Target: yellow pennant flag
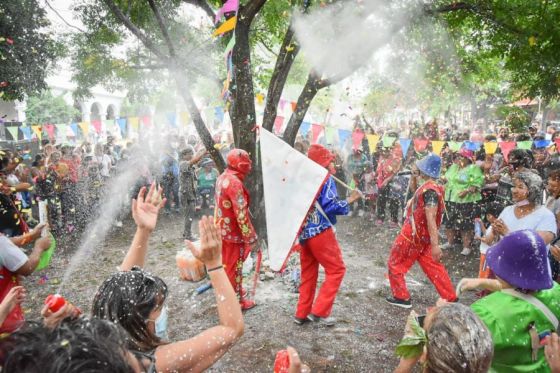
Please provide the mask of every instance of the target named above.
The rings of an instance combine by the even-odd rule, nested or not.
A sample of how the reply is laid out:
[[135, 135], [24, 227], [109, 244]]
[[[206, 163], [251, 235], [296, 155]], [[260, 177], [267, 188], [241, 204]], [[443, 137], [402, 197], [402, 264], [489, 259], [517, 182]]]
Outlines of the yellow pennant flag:
[[488, 155], [492, 155], [496, 153], [498, 147], [498, 143], [496, 142], [485, 142], [484, 145], [485, 153]]
[[442, 150], [445, 143], [445, 141], [439, 141], [436, 140], [432, 141], [432, 152], [439, 156], [440, 155]]
[[180, 122], [182, 126], [187, 126], [189, 122], [190, 118], [189, 113], [185, 111], [181, 111], [183, 112], [180, 112]]
[[370, 153], [372, 153], [372, 154], [376, 151], [377, 145], [380, 139], [380, 136], [375, 134], [367, 134], [367, 140], [369, 145]]
[[132, 128], [137, 131], [139, 127], [139, 118], [137, 117], [129, 117], [128, 120], [129, 125], [130, 123], [131, 128]]
[[212, 35], [215, 37], [230, 31], [234, 29], [236, 25], [237, 17], [235, 16], [229, 19], [225, 22], [220, 25], [213, 33]]
[[87, 137], [89, 133], [89, 129], [90, 123], [88, 122], [80, 122], [79, 125], [83, 133], [84, 137]]
[[42, 140], [42, 130], [41, 126], [37, 125], [36, 125], [31, 126], [31, 127], [33, 131], [39, 140]]
[[257, 104], [259, 105], [262, 105], [264, 101], [265, 96], [263, 95], [265, 94], [259, 93], [257, 94], [256, 95]]

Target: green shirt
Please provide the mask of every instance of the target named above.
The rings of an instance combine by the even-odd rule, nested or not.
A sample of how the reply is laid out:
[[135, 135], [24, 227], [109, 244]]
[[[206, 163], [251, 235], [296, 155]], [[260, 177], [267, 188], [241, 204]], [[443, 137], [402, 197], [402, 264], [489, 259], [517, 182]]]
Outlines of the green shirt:
[[[447, 182], [445, 190], [445, 200], [450, 202], [461, 203], [465, 203], [476, 202], [482, 199], [480, 191], [481, 188], [484, 184], [484, 175], [480, 167], [474, 164], [469, 165], [461, 169], [457, 164], [453, 164], [447, 171], [445, 175]], [[469, 193], [464, 198], [459, 197], [459, 193], [471, 187], [476, 187], [477, 191], [473, 193]]]
[[[479, 300], [471, 305], [472, 310], [476, 313], [489, 329], [494, 343], [494, 355], [491, 370], [493, 372], [551, 372], [546, 360], [543, 347], [539, 350], [536, 361], [532, 361], [531, 339], [528, 329], [529, 323], [534, 322], [538, 333], [553, 330], [553, 326], [543, 313], [533, 305], [523, 300], [501, 292], [496, 292]], [[560, 319], [560, 285], [554, 283], [553, 289], [544, 290], [531, 294], [545, 304], [556, 317]]]

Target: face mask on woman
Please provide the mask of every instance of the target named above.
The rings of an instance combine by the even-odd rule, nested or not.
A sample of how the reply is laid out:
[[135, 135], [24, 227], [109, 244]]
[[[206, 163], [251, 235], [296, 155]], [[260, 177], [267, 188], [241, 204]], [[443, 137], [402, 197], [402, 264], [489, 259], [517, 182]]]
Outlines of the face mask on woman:
[[167, 310], [167, 306], [163, 306], [162, 310], [160, 314], [155, 320], [149, 319], [147, 320], [154, 322], [155, 326], [155, 330], [156, 336], [160, 338], [161, 339], [166, 340], [168, 339], [167, 332], [167, 325], [168, 319]]
[[515, 203], [516, 208], [517, 207], [520, 207], [524, 206], [529, 205], [530, 202], [526, 199], [519, 201]]

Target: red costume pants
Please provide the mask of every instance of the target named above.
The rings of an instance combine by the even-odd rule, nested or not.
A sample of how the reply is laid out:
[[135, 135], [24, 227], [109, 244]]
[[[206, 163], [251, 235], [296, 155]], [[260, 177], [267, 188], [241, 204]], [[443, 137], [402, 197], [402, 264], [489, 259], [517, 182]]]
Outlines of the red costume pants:
[[431, 253], [431, 247], [430, 243], [415, 243], [406, 238], [400, 233], [393, 244], [388, 262], [389, 277], [390, 285], [394, 298], [405, 300], [411, 299], [406, 286], [405, 276], [413, 264], [417, 261], [424, 272], [435, 287], [440, 296], [447, 301], [455, 301], [457, 298], [452, 284], [448, 274], [443, 264], [434, 260]]
[[240, 296], [242, 287], [242, 274], [243, 264], [245, 260], [250, 253], [249, 249], [245, 250], [245, 243], [237, 243], [222, 241], [222, 261], [226, 273], [235, 292]]
[[[330, 315], [334, 301], [346, 270], [341, 251], [332, 228], [330, 228], [305, 241], [301, 246], [300, 256], [301, 266], [301, 282], [299, 299], [295, 316], [299, 318], [305, 318], [311, 313], [319, 317], [326, 317]], [[319, 269], [319, 264], [324, 268], [326, 277], [315, 300], [315, 295]]]

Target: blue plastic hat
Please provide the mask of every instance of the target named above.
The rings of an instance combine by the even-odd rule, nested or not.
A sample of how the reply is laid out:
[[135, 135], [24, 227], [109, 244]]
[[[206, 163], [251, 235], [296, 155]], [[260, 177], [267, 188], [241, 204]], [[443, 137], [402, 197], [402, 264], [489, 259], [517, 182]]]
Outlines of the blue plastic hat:
[[432, 178], [436, 179], [440, 177], [441, 165], [441, 158], [433, 153], [431, 153], [416, 162], [416, 166], [420, 172]]

